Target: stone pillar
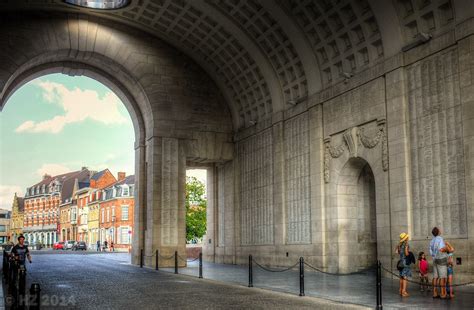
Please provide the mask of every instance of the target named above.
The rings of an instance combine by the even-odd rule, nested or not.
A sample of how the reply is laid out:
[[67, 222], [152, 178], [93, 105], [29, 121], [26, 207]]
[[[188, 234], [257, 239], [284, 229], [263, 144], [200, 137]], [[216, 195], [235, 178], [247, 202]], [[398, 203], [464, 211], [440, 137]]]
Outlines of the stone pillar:
[[[274, 245], [278, 247], [286, 245], [286, 217], [285, 194], [285, 186], [284, 182], [285, 178], [285, 160], [284, 147], [283, 143], [284, 139], [283, 122], [280, 121], [274, 124], [272, 128], [273, 142], [273, 202], [274, 240]], [[264, 253], [270, 256], [272, 253]]]
[[[151, 256], [155, 253], [156, 249], [160, 250], [161, 255], [166, 256], [171, 256], [176, 250], [181, 257], [186, 257], [185, 236], [185, 189], [186, 161], [184, 149], [177, 138], [152, 137], [147, 142], [147, 179], [147, 205], [145, 243], [144, 249], [147, 256], [145, 260], [146, 265], [153, 265], [154, 260]], [[161, 259], [159, 263], [163, 266], [174, 266], [174, 259]], [[181, 260], [179, 262], [181, 266], [185, 266], [186, 262]]]
[[[388, 210], [377, 213], [377, 251], [379, 257], [385, 265], [389, 265], [394, 248], [398, 242], [400, 233], [405, 232], [413, 236], [412, 231], [410, 176], [409, 125], [406, 76], [405, 68], [400, 68], [386, 74], [386, 98], [387, 120], [388, 153], [389, 159], [389, 197]], [[387, 226], [390, 231], [390, 236], [382, 233], [387, 230]], [[394, 257], [394, 263], [398, 258]]]
[[217, 192], [216, 179], [216, 169], [214, 166], [206, 169], [207, 171], [207, 176], [206, 193], [207, 201], [206, 220], [207, 230], [203, 240], [203, 245], [204, 259], [212, 262], [216, 262], [216, 248], [217, 244], [216, 231], [216, 219], [217, 201], [216, 197]]
[[[147, 200], [146, 202], [147, 190], [147, 177], [146, 148], [144, 144], [138, 144], [135, 148], [135, 185], [134, 230], [137, 233], [133, 233], [131, 261], [134, 264], [140, 264], [140, 250], [144, 248], [145, 244], [146, 218]], [[98, 239], [102, 242], [99, 229], [95, 229], [95, 243]], [[101, 219], [100, 208], [98, 211], [98, 222]]]
[[464, 167], [466, 190], [466, 199], [467, 219], [463, 219], [467, 221], [467, 235], [470, 239], [456, 240], [456, 257], [463, 257], [462, 265], [457, 265], [456, 268], [460, 273], [458, 278], [460, 282], [465, 282], [469, 281], [474, 273], [474, 178], [474, 35], [471, 35], [458, 42], [459, 47], [460, 89], [460, 96], [462, 108], [463, 139], [465, 167]]

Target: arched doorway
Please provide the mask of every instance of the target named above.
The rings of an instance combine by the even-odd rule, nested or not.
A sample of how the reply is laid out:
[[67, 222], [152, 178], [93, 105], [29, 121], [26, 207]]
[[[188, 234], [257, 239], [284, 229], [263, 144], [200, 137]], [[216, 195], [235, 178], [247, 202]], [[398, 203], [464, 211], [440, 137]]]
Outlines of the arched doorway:
[[339, 246], [339, 268], [340, 272], [349, 272], [363, 269], [368, 267], [374, 265], [377, 260], [377, 237], [375, 177], [369, 164], [363, 159], [359, 157], [355, 157], [348, 160], [341, 171], [337, 183], [337, 214], [339, 230], [338, 238]]

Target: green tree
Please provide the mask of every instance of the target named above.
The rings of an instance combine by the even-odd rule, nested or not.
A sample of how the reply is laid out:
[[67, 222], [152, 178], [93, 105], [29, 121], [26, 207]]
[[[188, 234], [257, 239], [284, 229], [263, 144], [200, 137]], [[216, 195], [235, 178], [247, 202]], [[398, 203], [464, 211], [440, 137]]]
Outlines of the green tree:
[[187, 177], [186, 182], [186, 239], [189, 241], [195, 238], [201, 239], [206, 232], [206, 213], [207, 201], [205, 198], [205, 185], [195, 177]]

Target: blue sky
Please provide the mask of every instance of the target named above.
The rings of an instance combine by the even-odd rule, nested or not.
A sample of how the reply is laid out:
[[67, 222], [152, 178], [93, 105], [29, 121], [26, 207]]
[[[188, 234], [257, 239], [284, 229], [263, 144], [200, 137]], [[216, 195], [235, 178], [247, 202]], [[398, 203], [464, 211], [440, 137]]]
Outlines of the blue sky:
[[86, 77], [72, 77], [60, 74], [42, 76], [24, 85], [12, 95], [0, 113], [0, 208], [10, 209], [14, 192], [24, 195], [25, 188], [41, 180], [41, 176], [47, 173], [52, 175], [81, 169], [84, 165], [93, 170], [108, 168], [115, 174], [119, 171], [124, 171], [128, 174], [134, 174], [134, 130], [129, 114], [119, 98], [101, 83]]

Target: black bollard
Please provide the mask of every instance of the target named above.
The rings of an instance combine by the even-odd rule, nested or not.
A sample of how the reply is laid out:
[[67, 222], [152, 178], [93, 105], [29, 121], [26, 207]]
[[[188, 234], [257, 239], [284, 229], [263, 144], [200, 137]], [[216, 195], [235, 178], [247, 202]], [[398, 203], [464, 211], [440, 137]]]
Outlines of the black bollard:
[[26, 282], [26, 269], [22, 266], [19, 271], [18, 293], [18, 305], [21, 307], [19, 308], [24, 308], [25, 304]]
[[175, 272], [173, 273], [178, 274], [178, 253], [179, 252], [175, 251]]
[[158, 250], [156, 250], [155, 255], [155, 270], [159, 270], [159, 254]]
[[144, 256], [143, 249], [141, 249], [140, 252], [140, 268], [143, 268], [143, 264], [144, 264], [143, 260]]
[[203, 278], [202, 273], [202, 252], [200, 252], [199, 255], [199, 278]]
[[376, 309], [383, 309], [382, 302], [382, 282], [381, 267], [381, 263], [378, 259], [377, 263], [376, 274], [376, 286], [377, 304]]
[[40, 293], [41, 291], [39, 283], [32, 283], [31, 287], [30, 288], [30, 295], [29, 310], [39, 310], [40, 308], [40, 304], [41, 298]]
[[305, 296], [304, 289], [304, 258], [302, 257], [300, 257], [299, 268], [300, 292], [299, 296]]
[[249, 282], [248, 287], [253, 287], [253, 264], [252, 255], [249, 255]]

